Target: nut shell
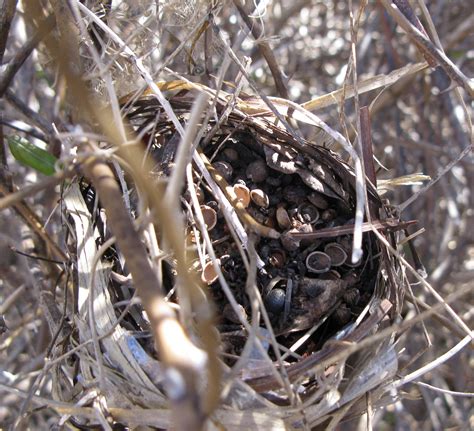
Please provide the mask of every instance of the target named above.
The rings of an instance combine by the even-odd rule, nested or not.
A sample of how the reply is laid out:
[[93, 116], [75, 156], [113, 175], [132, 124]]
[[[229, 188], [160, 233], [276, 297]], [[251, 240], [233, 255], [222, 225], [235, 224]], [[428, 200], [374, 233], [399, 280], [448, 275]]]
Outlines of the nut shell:
[[239, 153], [233, 148], [226, 148], [223, 150], [223, 154], [226, 159], [233, 162], [239, 160]]
[[326, 222], [327, 222], [331, 221], [335, 219], [337, 215], [337, 213], [334, 209], [330, 208], [325, 210], [324, 210], [321, 215], [321, 219]]
[[356, 306], [359, 301], [360, 297], [360, 293], [358, 289], [356, 288], [351, 288], [346, 290], [346, 291], [343, 295], [343, 300], [350, 306]]
[[[241, 324], [241, 320], [240, 320], [238, 315], [234, 309], [231, 304], [225, 304], [224, 308], [222, 313], [225, 318], [230, 321], [237, 324]], [[242, 305], [238, 304], [238, 308], [240, 313], [244, 319], [245, 320], [247, 320], [247, 314], [244, 307]]]
[[343, 325], [344, 325], [350, 321], [352, 316], [351, 310], [344, 304], [341, 304], [339, 308], [338, 308], [334, 311], [333, 318], [338, 324]]

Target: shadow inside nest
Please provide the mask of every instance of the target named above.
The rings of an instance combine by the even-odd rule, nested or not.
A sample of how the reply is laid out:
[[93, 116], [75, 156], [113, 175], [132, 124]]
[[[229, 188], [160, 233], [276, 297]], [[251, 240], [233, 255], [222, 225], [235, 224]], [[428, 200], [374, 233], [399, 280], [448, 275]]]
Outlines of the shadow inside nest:
[[[193, 170], [194, 188], [219, 267], [238, 305], [238, 311], [230, 303], [202, 243], [204, 238], [196, 222], [188, 184], [182, 194], [183, 210], [187, 215], [187, 246], [192, 249], [203, 248], [194, 266], [208, 290], [218, 312], [218, 327], [225, 345], [226, 361], [231, 365], [241, 353], [248, 335], [242, 324], [242, 317], [250, 321], [252, 314], [251, 300], [248, 294], [248, 242], [250, 237], [255, 248], [256, 267], [255, 283], [280, 344], [289, 350], [302, 333], [317, 325], [321, 326], [296, 355], [288, 355], [289, 362], [318, 349], [336, 332], [355, 319], [373, 295], [380, 268], [380, 249], [372, 234], [365, 233], [363, 243], [364, 257], [356, 264], [351, 263], [352, 235], [346, 229], [344, 234], [337, 234], [340, 226], [353, 226], [355, 206], [354, 177], [353, 170], [335, 154], [325, 148], [297, 139], [272, 123], [273, 116], [248, 116], [234, 109], [224, 121], [210, 120], [199, 146], [211, 175], [207, 180], [197, 168]], [[180, 136], [154, 97], [145, 96], [127, 107], [128, 119], [154, 161], [155, 167], [150, 175], [158, 182], [167, 180], [173, 169]], [[189, 115], [193, 100], [186, 91], [170, 98], [171, 107], [183, 125]], [[243, 220], [243, 233], [231, 223], [229, 213], [235, 211], [231, 204], [237, 202], [250, 218]], [[369, 187], [369, 196], [374, 205], [381, 206], [376, 192]], [[224, 114], [225, 104], [216, 103], [217, 116]], [[312, 232], [327, 232], [327, 237], [313, 238]], [[267, 228], [252, 235], [253, 224]], [[266, 326], [260, 314], [258, 326]], [[217, 196], [216, 186], [225, 192]], [[172, 282], [166, 289], [172, 290]], [[227, 198], [227, 205], [221, 200]]]

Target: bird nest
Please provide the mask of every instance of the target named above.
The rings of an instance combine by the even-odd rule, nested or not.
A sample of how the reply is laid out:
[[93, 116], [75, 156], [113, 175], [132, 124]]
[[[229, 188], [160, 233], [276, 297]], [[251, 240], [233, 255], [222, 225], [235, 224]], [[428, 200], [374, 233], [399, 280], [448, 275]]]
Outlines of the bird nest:
[[[188, 152], [187, 176], [180, 199], [185, 228], [185, 242], [190, 272], [195, 274], [213, 307], [221, 347], [219, 359], [224, 370], [220, 406], [213, 414], [214, 421], [229, 429], [252, 425], [270, 429], [324, 425], [332, 418], [360, 414], [366, 409], [366, 393], [374, 390], [397, 370], [396, 356], [388, 338], [372, 343], [369, 338], [383, 325], [388, 325], [400, 309], [398, 262], [390, 257], [379, 237], [396, 244], [396, 231], [404, 227], [391, 214], [369, 182], [365, 193], [372, 220], [357, 227], [362, 234], [361, 257], [353, 250], [357, 196], [355, 171], [342, 158], [324, 146], [335, 137], [327, 129], [318, 135], [319, 142], [309, 142], [294, 132], [298, 111], [276, 101], [270, 110], [260, 99], [232, 96], [178, 81], [160, 85], [169, 105], [159, 102], [152, 91], [122, 100], [122, 113], [138, 138], [135, 143], [152, 163], [153, 169], [145, 175], [158, 191], [166, 189], [183, 145], [182, 132], [190, 118], [197, 94], [208, 94], [208, 103], [198, 122], [199, 132]], [[67, 399], [84, 400], [100, 374], [108, 409], [115, 406], [114, 420], [130, 425], [169, 427], [165, 376], [151, 337], [149, 321], [139, 301], [134, 296], [134, 286], [119, 250], [111, 246], [106, 216], [92, 186], [84, 181], [69, 188], [64, 201], [71, 228], [70, 246], [77, 258], [78, 311], [74, 323], [77, 332], [76, 342], [88, 343], [72, 369], [57, 368], [54, 386], [59, 399]], [[173, 254], [153, 255], [151, 243], [158, 241], [145, 234], [149, 253], [157, 264], [164, 295], [180, 313], [185, 314], [177, 283], [180, 277]], [[145, 204], [124, 163], [114, 169], [132, 218], [142, 217]], [[136, 414], [136, 407], [153, 411], [154, 415]], [[179, 316], [192, 328], [192, 315]], [[125, 409], [135, 412], [127, 417]], [[364, 341], [366, 349], [358, 352]]]

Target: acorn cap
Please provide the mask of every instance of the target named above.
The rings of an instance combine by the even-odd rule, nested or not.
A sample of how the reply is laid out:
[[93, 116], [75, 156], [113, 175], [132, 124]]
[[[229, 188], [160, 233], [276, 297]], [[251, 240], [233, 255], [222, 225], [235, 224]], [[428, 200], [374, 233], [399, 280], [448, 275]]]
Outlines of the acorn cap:
[[319, 251], [315, 251], [307, 255], [306, 262], [306, 266], [309, 272], [318, 273], [324, 273], [330, 270], [331, 264], [331, 258], [325, 253]]
[[286, 262], [286, 254], [284, 250], [280, 249], [275, 249], [273, 250], [272, 250], [268, 259], [269, 263], [273, 266], [277, 268], [283, 268]]
[[233, 186], [233, 191], [236, 199], [246, 208], [249, 206], [250, 202], [250, 192], [248, 188], [244, 185], [238, 183]]
[[[201, 274], [201, 278], [202, 282], [208, 285], [210, 285], [217, 281], [218, 277], [217, 271], [215, 269], [212, 261], [208, 261], [205, 265], [203, 269]], [[220, 267], [220, 260], [218, 259], [217, 258], [216, 262]]]
[[213, 229], [216, 225], [217, 221], [217, 214], [215, 210], [209, 206], [207, 205], [201, 205], [200, 207], [203, 217], [205, 223], [207, 228], [209, 231]]
[[325, 246], [324, 250], [326, 254], [330, 257], [332, 264], [332, 266], [340, 266], [344, 264], [346, 262], [347, 258], [347, 254], [345, 251], [339, 244], [335, 243], [330, 243]]
[[319, 218], [319, 212], [317, 208], [313, 205], [309, 203], [303, 203], [298, 206], [297, 213], [298, 217], [302, 222], [307, 223], [313, 224], [317, 222]]
[[267, 194], [260, 189], [255, 189], [250, 191], [250, 197], [253, 202], [258, 206], [263, 208], [267, 208], [269, 205], [269, 198]]

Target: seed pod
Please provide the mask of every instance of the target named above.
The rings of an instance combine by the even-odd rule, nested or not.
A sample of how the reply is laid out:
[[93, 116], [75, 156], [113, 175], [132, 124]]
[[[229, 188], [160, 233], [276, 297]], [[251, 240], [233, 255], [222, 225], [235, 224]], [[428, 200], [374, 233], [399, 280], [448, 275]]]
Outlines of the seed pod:
[[231, 165], [227, 162], [223, 161], [217, 161], [212, 164], [215, 169], [219, 172], [226, 181], [230, 181], [232, 178], [233, 173], [233, 169]]
[[255, 183], [259, 183], [265, 181], [268, 176], [268, 167], [265, 161], [260, 159], [254, 161], [249, 164], [246, 170], [246, 175], [249, 179]]
[[291, 226], [291, 222], [290, 218], [286, 209], [282, 207], [278, 207], [276, 213], [276, 217], [278, 225], [283, 229], [287, 229]]
[[343, 248], [338, 244], [336, 243], [330, 243], [325, 246], [324, 250], [326, 254], [330, 257], [332, 264], [332, 266], [336, 266], [335, 267], [343, 265], [345, 263], [347, 259], [347, 255]]
[[329, 256], [325, 253], [319, 251], [315, 251], [307, 255], [306, 262], [306, 266], [309, 272], [317, 273], [319, 274], [327, 272], [331, 266], [331, 260]]
[[[202, 282], [209, 286], [216, 282], [218, 278], [218, 275], [215, 269], [212, 261], [208, 261], [205, 265], [201, 274], [201, 278]], [[217, 265], [221, 266], [220, 265], [220, 261], [221, 260], [217, 259]]]
[[329, 205], [327, 200], [320, 194], [315, 192], [312, 192], [307, 198], [312, 204], [318, 208], [323, 210], [327, 209]]
[[297, 213], [297, 215], [301, 222], [313, 224], [317, 222], [319, 218], [319, 212], [317, 208], [313, 205], [308, 203], [303, 203], [298, 206]]
[[269, 205], [269, 199], [267, 194], [261, 190], [259, 189], [255, 189], [250, 192], [250, 197], [253, 202], [258, 206], [263, 208], [267, 208]]
[[238, 183], [233, 186], [233, 191], [236, 198], [244, 207], [245, 208], [247, 208], [250, 203], [250, 192], [248, 188], [244, 185]]
[[267, 310], [272, 313], [276, 314], [280, 313], [283, 309], [285, 304], [285, 291], [280, 288], [274, 288], [266, 295], [264, 303]]
[[213, 229], [216, 225], [217, 221], [217, 214], [215, 210], [209, 206], [207, 205], [202, 205], [200, 206], [204, 221], [208, 230], [209, 231]]
[[56, 170], [55, 165], [57, 161], [57, 158], [47, 151], [31, 143], [24, 138], [17, 136], [8, 137], [8, 142], [11, 153], [15, 159], [25, 166], [30, 167], [44, 174], [49, 176], [54, 174]]

